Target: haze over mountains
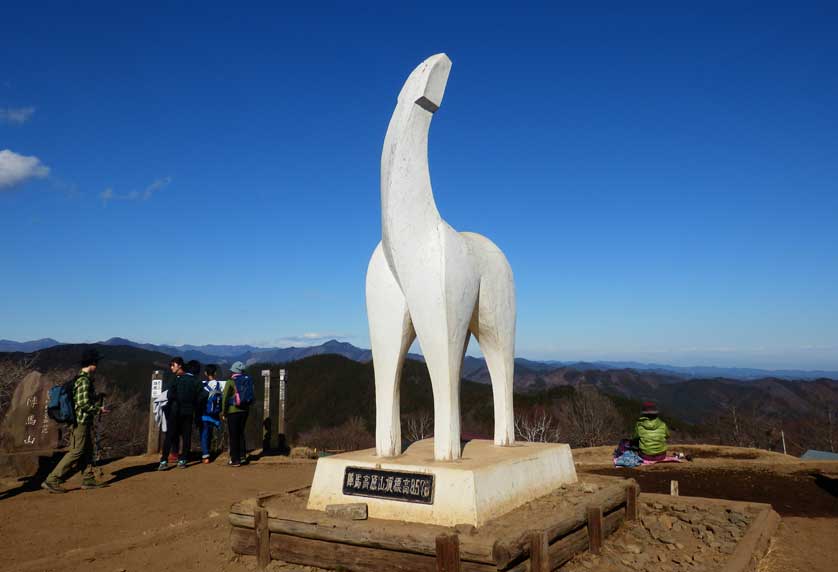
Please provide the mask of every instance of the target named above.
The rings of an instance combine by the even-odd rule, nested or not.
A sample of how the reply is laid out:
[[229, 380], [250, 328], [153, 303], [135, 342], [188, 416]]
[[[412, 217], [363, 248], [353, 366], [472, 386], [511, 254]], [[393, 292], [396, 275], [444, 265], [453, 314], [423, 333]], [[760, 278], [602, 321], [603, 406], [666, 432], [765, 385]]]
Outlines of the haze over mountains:
[[[536, 379], [559, 370], [633, 370], [660, 374], [662, 380], [676, 381], [699, 378], [724, 378], [738, 380], [753, 380], [767, 378], [794, 380], [809, 380], [823, 378], [838, 379], [838, 371], [808, 370], [766, 370], [751, 368], [734, 368], [707, 366], [695, 366], [687, 367], [662, 364], [619, 361], [538, 361], [516, 357], [516, 386], [527, 386]], [[249, 365], [255, 363], [287, 363], [315, 355], [332, 354], [340, 355], [358, 362], [366, 362], [372, 359], [371, 350], [357, 347], [349, 343], [333, 340], [314, 346], [278, 348], [267, 348], [248, 345], [183, 345], [177, 346], [140, 343], [124, 338], [115, 337], [99, 343], [105, 345], [134, 347], [171, 355], [180, 355], [189, 360], [194, 359], [204, 363], [230, 364], [238, 360]], [[23, 342], [0, 339], [0, 352], [22, 352], [29, 353], [63, 344], [52, 337]], [[484, 359], [466, 356], [463, 366], [462, 377], [476, 381], [488, 382], [488, 373]], [[408, 354], [411, 359], [423, 361], [423, 356], [416, 354]]]

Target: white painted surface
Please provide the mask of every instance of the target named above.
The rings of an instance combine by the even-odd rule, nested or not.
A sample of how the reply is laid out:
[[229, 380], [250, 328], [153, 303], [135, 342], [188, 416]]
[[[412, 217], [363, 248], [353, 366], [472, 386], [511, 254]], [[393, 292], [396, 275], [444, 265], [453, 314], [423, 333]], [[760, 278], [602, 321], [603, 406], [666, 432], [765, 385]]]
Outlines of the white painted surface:
[[475, 233], [458, 233], [439, 216], [432, 193], [427, 157], [428, 132], [433, 114], [441, 104], [452, 62], [442, 53], [426, 59], [410, 74], [401, 91], [385, 137], [381, 165], [382, 240], [373, 253], [367, 272], [366, 297], [376, 384], [376, 449], [379, 456], [392, 457], [401, 454], [399, 418], [399, 378], [406, 351], [417, 336], [430, 373], [434, 397], [434, 460], [460, 459], [460, 414], [459, 389], [462, 361], [470, 335], [474, 335], [481, 347], [491, 375], [495, 414], [494, 443], [503, 447], [514, 443], [512, 396], [515, 326], [515, 298], [512, 271], [504, 255], [489, 239]]
[[[439, 462], [430, 459], [434, 443], [430, 439], [414, 443], [400, 458], [382, 459], [371, 449], [321, 458], [318, 462], [308, 503], [308, 509], [323, 510], [330, 504], [367, 502], [370, 517], [451, 526], [463, 523], [479, 527], [493, 518], [506, 513], [529, 501], [549, 493], [564, 483], [574, 483], [577, 479], [570, 449], [567, 444], [522, 443], [507, 447], [498, 447], [490, 441], [474, 440], [466, 443], [462, 460], [454, 462]], [[429, 505], [342, 494], [345, 468], [350, 466], [430, 474], [435, 476], [434, 504]]]

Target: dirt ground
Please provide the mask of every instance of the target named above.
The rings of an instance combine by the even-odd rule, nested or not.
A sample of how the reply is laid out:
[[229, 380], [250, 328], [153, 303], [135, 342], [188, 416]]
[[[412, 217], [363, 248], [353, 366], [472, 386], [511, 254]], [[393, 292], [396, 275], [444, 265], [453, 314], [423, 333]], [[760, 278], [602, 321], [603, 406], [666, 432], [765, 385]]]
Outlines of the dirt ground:
[[[235, 557], [229, 550], [227, 512], [231, 503], [265, 492], [285, 491], [309, 485], [314, 471], [314, 461], [268, 457], [241, 468], [228, 468], [222, 460], [210, 465], [192, 464], [185, 470], [174, 469], [158, 474], [154, 457], [132, 457], [105, 464], [103, 477], [113, 485], [106, 489], [85, 491], [77, 489], [61, 496], [38, 489], [39, 479], [0, 482], [0, 571], [48, 571], [131, 572], [144, 570], [213, 571], [236, 572], [255, 569], [255, 559]], [[790, 457], [745, 449], [687, 446], [678, 449], [693, 454], [694, 462], [629, 469], [614, 469], [610, 464], [611, 447], [574, 450], [579, 473], [614, 474], [639, 480], [643, 492], [668, 492], [670, 479], [679, 480], [680, 494], [772, 503], [783, 519], [768, 554], [759, 567], [760, 572], [796, 571], [805, 572], [833, 572], [838, 558], [838, 500], [833, 480], [822, 477], [838, 468], [838, 463], [805, 463]], [[274, 565], [270, 569], [289, 571], [302, 568]], [[67, 484], [78, 488], [78, 479]]]
[[103, 572], [159, 570], [237, 572], [256, 568], [253, 559], [238, 559], [228, 549], [228, 509], [232, 503], [262, 492], [286, 490], [310, 484], [315, 465], [314, 461], [265, 458], [239, 468], [229, 468], [223, 460], [207, 465], [196, 463], [183, 470], [156, 471], [157, 463], [155, 457], [130, 457], [103, 466], [104, 480], [111, 482], [111, 487], [97, 490], [80, 490], [78, 476], [67, 483], [67, 488], [76, 488], [65, 494], [52, 494], [35, 487], [40, 483], [6, 483], [5, 497], [0, 504], [0, 571], [76, 571]]

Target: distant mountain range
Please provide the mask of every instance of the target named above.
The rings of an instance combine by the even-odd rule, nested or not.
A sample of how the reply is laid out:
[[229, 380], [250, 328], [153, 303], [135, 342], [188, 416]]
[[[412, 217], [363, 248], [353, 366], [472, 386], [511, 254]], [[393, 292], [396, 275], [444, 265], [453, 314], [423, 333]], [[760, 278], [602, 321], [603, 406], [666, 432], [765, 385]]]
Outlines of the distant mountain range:
[[[728, 368], [708, 366], [681, 367], [662, 364], [619, 361], [539, 361], [516, 358], [516, 386], [530, 386], [540, 379], [549, 386], [548, 379], [555, 378], [558, 371], [619, 370], [632, 370], [659, 374], [663, 383], [671, 383], [689, 379], [707, 379], [724, 378], [738, 380], [752, 380], [770, 378], [793, 380], [810, 380], [822, 378], [838, 379], [838, 371], [808, 370], [766, 370], [750, 368]], [[300, 360], [315, 355], [336, 354], [358, 362], [369, 362], [372, 358], [371, 350], [360, 348], [348, 343], [331, 340], [316, 346], [279, 348], [266, 348], [247, 345], [183, 345], [177, 346], [140, 343], [124, 338], [115, 337], [99, 343], [103, 345], [136, 347], [173, 356], [180, 355], [187, 360], [195, 359], [203, 363], [215, 363], [226, 366], [238, 360], [248, 365], [256, 363], [286, 363]], [[19, 352], [30, 353], [63, 344], [51, 338], [22, 342], [0, 339], [0, 352]], [[464, 378], [487, 383], [489, 379], [485, 361], [481, 358], [465, 356], [462, 373]], [[424, 361], [420, 354], [408, 354], [411, 359]]]
[[44, 338], [42, 339], [24, 342], [17, 342], [9, 340], [0, 339], [0, 352], [20, 352], [29, 353], [62, 344], [61, 343], [51, 338]]

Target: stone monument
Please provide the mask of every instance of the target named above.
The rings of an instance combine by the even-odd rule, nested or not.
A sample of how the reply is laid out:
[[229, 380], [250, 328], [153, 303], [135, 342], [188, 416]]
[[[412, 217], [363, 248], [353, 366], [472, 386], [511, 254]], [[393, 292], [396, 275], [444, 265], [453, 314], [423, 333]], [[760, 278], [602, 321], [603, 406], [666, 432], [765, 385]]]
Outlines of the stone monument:
[[0, 476], [20, 476], [33, 474], [39, 465], [39, 457], [52, 456], [54, 449], [58, 446], [60, 438], [60, 426], [48, 417], [47, 410], [49, 391], [53, 384], [47, 377], [36, 371], [32, 371], [17, 385], [9, 405], [9, 409], [0, 428]]
[[[447, 525], [465, 523], [477, 526], [577, 478], [568, 445], [514, 442], [513, 395], [515, 304], [513, 273], [503, 253], [490, 240], [478, 234], [455, 231], [438, 213], [431, 188], [427, 156], [428, 134], [432, 117], [441, 105], [452, 62], [444, 53], [426, 59], [410, 74], [401, 91], [385, 137], [381, 161], [382, 240], [373, 252], [367, 272], [366, 297], [376, 386], [376, 448], [319, 459], [307, 507], [322, 510], [330, 504], [366, 501], [370, 516]], [[461, 447], [459, 394], [462, 361], [471, 335], [479, 342], [491, 376], [495, 419], [493, 442], [474, 440]], [[402, 454], [400, 422], [400, 376], [406, 353], [415, 339], [419, 341], [431, 377], [434, 405], [434, 437], [412, 445]]]

